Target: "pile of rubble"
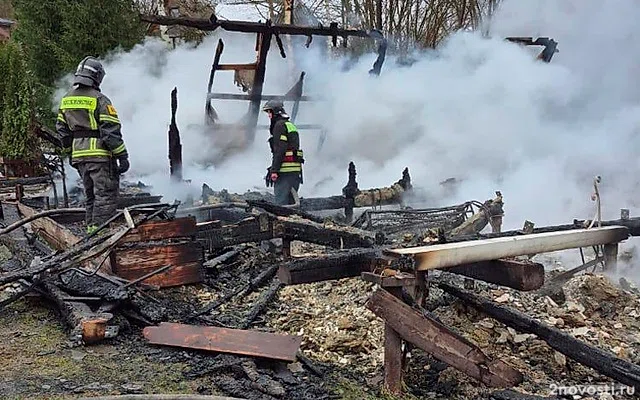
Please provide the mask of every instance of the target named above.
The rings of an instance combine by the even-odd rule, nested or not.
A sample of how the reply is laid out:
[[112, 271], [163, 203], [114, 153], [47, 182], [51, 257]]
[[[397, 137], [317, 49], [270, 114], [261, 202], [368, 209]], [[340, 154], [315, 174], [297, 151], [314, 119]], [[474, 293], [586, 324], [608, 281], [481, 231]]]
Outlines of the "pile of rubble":
[[[301, 199], [295, 208], [278, 206], [260, 193], [232, 194], [204, 187], [201, 200], [186, 207], [140, 200], [150, 197], [143, 184], [124, 185], [129, 200], [136, 196], [136, 204], [121, 205], [119, 214], [97, 234], [84, 238], [71, 228], [82, 218], [38, 215], [37, 199], [25, 199], [15, 206], [30, 221], [1, 240], [17, 255], [17, 262], [1, 265], [0, 283], [11, 285], [0, 300], [1, 308], [32, 291], [44, 297], [60, 311], [78, 346], [113, 339], [157, 346], [160, 358], [188, 363], [185, 379], [198, 379], [215, 375], [210, 384], [223, 394], [247, 398], [332, 398], [344, 378], [373, 393], [398, 392], [398, 382], [405, 381], [404, 391], [421, 398], [518, 398], [518, 392], [497, 394], [494, 388], [511, 388], [521, 393], [549, 394], [550, 384], [606, 381], [599, 373], [573, 360], [572, 349], [561, 348], [577, 337], [589, 352], [607, 351], [607, 360], [629, 368], [627, 383], [637, 378], [639, 293], [629, 285], [619, 288], [597, 275], [544, 274], [543, 266], [530, 260], [500, 259], [436, 268], [426, 275], [418, 257], [404, 256], [402, 250], [419, 253], [446, 241], [448, 247], [474, 240], [576, 230], [584, 223], [501, 233], [502, 193], [492, 199], [435, 209], [367, 210], [353, 221], [354, 208], [380, 190], [358, 191], [350, 168], [350, 181], [340, 197]], [[570, 336], [537, 337], [526, 330], [557, 328]], [[20, 224], [11, 206], [4, 204], [6, 222]], [[411, 187], [406, 169], [402, 180], [395, 184], [406, 195]], [[611, 237], [614, 242], [628, 233], [615, 221]], [[311, 212], [345, 210], [339, 218], [325, 218]], [[397, 206], [396, 189], [390, 199], [372, 197], [373, 201]], [[488, 225], [493, 229], [491, 234], [479, 234]], [[37, 248], [26, 251], [25, 242]]]

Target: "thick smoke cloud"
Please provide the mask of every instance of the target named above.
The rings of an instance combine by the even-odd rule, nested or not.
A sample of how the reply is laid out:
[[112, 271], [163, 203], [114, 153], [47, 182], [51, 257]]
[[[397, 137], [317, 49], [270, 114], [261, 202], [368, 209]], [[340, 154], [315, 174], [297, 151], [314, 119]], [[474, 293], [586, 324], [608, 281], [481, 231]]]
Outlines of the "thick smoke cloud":
[[[634, 27], [640, 4], [628, 1], [566, 0], [507, 0], [490, 23], [491, 39], [470, 32], [454, 34], [437, 51], [419, 55], [418, 61], [409, 67], [398, 67], [393, 56], [388, 57], [380, 77], [367, 76], [376, 55], [366, 55], [345, 72], [343, 60], [329, 57], [316, 37], [312, 50], [296, 44], [294, 65], [279, 56], [274, 42], [267, 69], [266, 93], [284, 93], [297, 79], [301, 70], [306, 72], [305, 93], [324, 98], [320, 103], [303, 104], [297, 123], [324, 123], [329, 130], [323, 146], [318, 150], [320, 132], [301, 132], [307, 158], [302, 196], [334, 195], [345, 185], [348, 161], [357, 163], [360, 188], [386, 186], [400, 178], [403, 167], [409, 166], [414, 184], [426, 194], [421, 205], [434, 206], [490, 198], [497, 189], [506, 196], [504, 229], [520, 228], [526, 218], [540, 225], [566, 223], [575, 218], [592, 218], [595, 205], [591, 199], [593, 177], [602, 176], [601, 192], [604, 218], [617, 218], [620, 208], [631, 208], [631, 215], [638, 215], [638, 165], [640, 117], [640, 33]], [[263, 176], [269, 161], [266, 132], [260, 130], [253, 145], [219, 165], [205, 168], [195, 164], [217, 150], [203, 130], [206, 85], [218, 33], [196, 48], [186, 46], [173, 50], [153, 39], [127, 53], [117, 54], [106, 61], [107, 76], [102, 88], [119, 110], [133, 164], [127, 179], [140, 179], [153, 185], [168, 200], [183, 199], [189, 190], [168, 184], [167, 131], [169, 120], [169, 93], [175, 85], [179, 91], [178, 121], [183, 141], [185, 178], [192, 179], [191, 192], [197, 195], [204, 181], [214, 188], [239, 192], [264, 187]], [[549, 65], [533, 59], [537, 53], [501, 39], [506, 36], [549, 36], [558, 41], [560, 50]], [[222, 62], [250, 62], [255, 58], [253, 35], [222, 34], [226, 43]], [[224, 123], [235, 121], [247, 110], [244, 103], [218, 101], [215, 106]], [[230, 71], [216, 75], [214, 90], [239, 94]], [[461, 182], [453, 193], [445, 192], [439, 182], [454, 177]]]

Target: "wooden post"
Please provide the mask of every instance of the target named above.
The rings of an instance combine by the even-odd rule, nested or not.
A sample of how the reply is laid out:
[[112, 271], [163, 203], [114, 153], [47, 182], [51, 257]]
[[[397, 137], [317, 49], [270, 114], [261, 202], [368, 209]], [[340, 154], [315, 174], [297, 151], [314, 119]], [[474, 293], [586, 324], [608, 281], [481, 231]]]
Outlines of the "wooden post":
[[[384, 386], [387, 391], [394, 395], [398, 395], [402, 393], [403, 366], [402, 337], [386, 322], [384, 328]], [[400, 300], [402, 296], [402, 287], [387, 287], [386, 290]]]
[[610, 272], [614, 272], [617, 270], [618, 244], [616, 243], [611, 244], [606, 244], [602, 247], [604, 247], [604, 269]]
[[291, 239], [286, 238], [282, 238], [282, 252], [285, 259], [290, 259], [291, 257]]
[[16, 200], [17, 202], [21, 202], [21, 201], [24, 196], [24, 189], [22, 184], [16, 184], [15, 189]]
[[348, 182], [346, 186], [341, 190], [346, 199], [345, 204], [345, 218], [347, 223], [351, 223], [353, 219], [353, 214], [355, 203], [355, 196], [359, 193], [358, 184], [356, 178], [356, 168], [354, 163], [350, 161], [348, 168]]

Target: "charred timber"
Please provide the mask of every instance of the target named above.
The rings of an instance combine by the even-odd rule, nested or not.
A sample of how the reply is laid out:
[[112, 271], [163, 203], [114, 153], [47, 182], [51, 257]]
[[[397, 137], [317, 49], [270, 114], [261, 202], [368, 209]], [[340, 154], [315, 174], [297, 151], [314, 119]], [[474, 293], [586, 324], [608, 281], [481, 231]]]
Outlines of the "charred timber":
[[250, 33], [258, 33], [276, 35], [293, 35], [308, 36], [312, 35], [334, 37], [347, 37], [351, 36], [367, 38], [371, 37], [371, 33], [363, 30], [345, 29], [339, 29], [335, 23], [327, 27], [321, 25], [317, 27], [305, 27], [290, 25], [280, 25], [267, 23], [227, 20], [218, 20], [213, 13], [210, 19], [183, 17], [179, 18], [155, 15], [140, 15], [141, 21], [159, 25], [171, 26], [176, 25], [184, 26], [194, 28], [205, 31], [213, 31], [219, 28], [228, 31]]
[[510, 260], [504, 259], [502, 260], [493, 260], [469, 264], [443, 269], [444, 271], [499, 285], [508, 287], [523, 291], [530, 291], [540, 289], [544, 283], [544, 267], [542, 264], [528, 261]]
[[168, 133], [169, 151], [170, 173], [171, 179], [175, 181], [182, 181], [182, 146], [180, 140], [180, 135], [176, 120], [176, 114], [178, 105], [177, 92], [177, 88], [174, 87], [171, 93], [171, 121]]
[[248, 205], [253, 207], [260, 208], [273, 214], [280, 216], [300, 216], [311, 221], [319, 223], [323, 223], [325, 221], [321, 218], [307, 212], [297, 209], [283, 206], [279, 205], [263, 200], [247, 200]]
[[338, 248], [355, 248], [359, 247], [370, 248], [377, 244], [383, 243], [385, 238], [381, 235], [374, 235], [370, 232], [352, 228], [347, 229], [337, 227], [327, 226], [311, 221], [286, 217], [277, 217], [265, 213], [233, 225], [218, 227], [199, 227], [198, 238], [211, 250], [227, 247], [243, 243], [256, 242], [278, 238], [301, 241]]
[[[447, 237], [447, 242], [455, 242], [473, 240], [492, 238], [518, 236], [533, 233], [538, 233], [557, 232], [585, 228], [591, 223], [591, 220], [581, 220], [575, 219], [572, 224], [553, 225], [535, 228], [529, 233], [526, 233], [522, 230], [514, 230], [497, 233], [489, 233], [473, 235], [461, 235], [453, 237]], [[629, 228], [629, 236], [640, 236], [640, 217], [634, 217], [634, 218], [614, 220], [601, 221], [601, 227], [616, 226], [623, 226]]]
[[[50, 282], [43, 282], [42, 286], [47, 294], [53, 301], [64, 318], [67, 325], [71, 330], [72, 341], [78, 344], [78, 342], [89, 344], [98, 342], [108, 337], [107, 330], [107, 324], [114, 316], [108, 313], [95, 313], [84, 303], [76, 301], [65, 301], [69, 296], [56, 286]], [[111, 327], [109, 330], [117, 329], [117, 327]]]
[[480, 310], [489, 316], [519, 331], [536, 335], [539, 339], [543, 340], [552, 348], [572, 359], [626, 385], [631, 386], [636, 390], [640, 390], [640, 366], [614, 356], [613, 354], [587, 344], [556, 328], [537, 321], [523, 313], [506, 307], [462, 289], [445, 283], [441, 282], [437, 285], [443, 290]]
[[273, 278], [278, 269], [278, 265], [273, 265], [260, 273], [260, 274], [250, 281], [248, 285], [240, 287], [233, 291], [228, 292], [220, 298], [204, 307], [198, 311], [189, 316], [189, 319], [197, 317], [201, 315], [209, 313], [236, 296], [243, 297], [264, 284], [267, 281]]
[[283, 285], [278, 278], [274, 278], [272, 282], [267, 290], [262, 294], [260, 298], [253, 306], [249, 312], [245, 320], [240, 327], [241, 329], [245, 329], [249, 327], [277, 296], [278, 292]]
[[292, 261], [282, 265], [279, 267], [278, 276], [281, 282], [288, 285], [302, 284], [360, 276], [362, 272], [367, 272], [371, 271], [376, 259], [380, 255], [378, 251], [373, 249], [355, 249], [353, 250], [346, 250], [315, 258], [306, 258]]
[[53, 281], [55, 284], [70, 293], [83, 296], [96, 296], [107, 302], [121, 303], [123, 307], [130, 307], [151, 322], [160, 322], [166, 317], [167, 311], [163, 306], [152, 301], [147, 297], [132, 289], [127, 289], [120, 283], [111, 276], [98, 273], [94, 275], [79, 272], [78, 270], [72, 269], [60, 274], [58, 279]]
[[18, 178], [12, 179], [4, 179], [0, 180], [0, 187], [11, 187], [19, 184], [22, 185], [27, 185], [46, 184], [51, 183], [51, 178], [48, 176], [43, 176], [39, 177]]

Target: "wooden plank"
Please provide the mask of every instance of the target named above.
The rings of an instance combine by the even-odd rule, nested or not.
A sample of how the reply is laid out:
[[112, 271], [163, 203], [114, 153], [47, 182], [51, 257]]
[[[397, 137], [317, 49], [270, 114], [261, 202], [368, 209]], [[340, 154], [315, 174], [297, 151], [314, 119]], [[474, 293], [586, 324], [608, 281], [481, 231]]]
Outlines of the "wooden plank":
[[[403, 373], [403, 362], [402, 339], [400, 335], [386, 322], [384, 328], [384, 386], [391, 394], [398, 395], [402, 393]], [[402, 297], [402, 289], [398, 287], [388, 289], [389, 293], [399, 299]]]
[[523, 378], [522, 374], [501, 360], [492, 360], [474, 345], [433, 319], [422, 315], [383, 289], [375, 291], [365, 306], [392, 327], [402, 338], [466, 374], [492, 387], [512, 387], [522, 382]]
[[[71, 247], [82, 239], [63, 225], [48, 217], [44, 217], [30, 222], [34, 232], [44, 239], [53, 249], [63, 251]], [[22, 203], [17, 203], [18, 209], [23, 216], [28, 217], [37, 213], [36, 210]], [[111, 259], [107, 258], [101, 265], [99, 270], [104, 273], [110, 274], [112, 271]], [[85, 265], [91, 269], [95, 269], [102, 262], [103, 258], [99, 258], [86, 261]]]
[[[166, 288], [203, 282], [204, 276], [202, 269], [202, 263], [198, 261], [178, 265], [166, 264], [173, 266], [165, 272], [154, 275], [140, 282], [143, 284], [152, 285]], [[133, 270], [122, 270], [116, 274], [122, 278], [129, 280], [134, 280], [139, 278], [158, 269], [159, 268], [140, 268]]]
[[617, 268], [618, 248], [619, 247], [617, 243], [613, 244], [605, 244], [603, 249], [605, 264], [605, 269], [610, 272], [616, 272]]
[[471, 263], [532, 254], [536, 254], [576, 248], [615, 243], [625, 240], [630, 236], [628, 228], [620, 226], [607, 227], [543, 233], [509, 237], [504, 237], [471, 241], [441, 244], [419, 247], [387, 250], [388, 254], [400, 256], [407, 255], [416, 256], [417, 270], [424, 270], [456, 266]]
[[145, 327], [142, 334], [151, 343], [186, 348], [212, 351], [273, 359], [292, 362], [296, 360], [296, 355], [302, 340], [301, 336], [284, 335], [254, 331], [200, 326], [163, 322], [157, 327]]
[[[67, 228], [49, 217], [43, 217], [30, 222], [32, 229], [44, 239], [54, 250], [63, 250], [68, 248], [81, 239]], [[22, 203], [17, 203], [18, 209], [23, 216], [29, 217], [37, 213], [36, 210]]]
[[447, 293], [457, 297], [491, 317], [519, 331], [536, 335], [539, 339], [543, 340], [552, 348], [572, 359], [595, 370], [604, 375], [616, 380], [621, 383], [635, 388], [636, 390], [640, 390], [640, 366], [623, 359], [617, 357], [612, 353], [587, 344], [556, 328], [540, 322], [521, 312], [499, 304], [478, 295], [440, 281], [437, 285]]
[[444, 269], [447, 272], [453, 273], [495, 284], [512, 288], [523, 291], [527, 291], [536, 290], [542, 287], [544, 283], [544, 267], [542, 264], [529, 261], [511, 260], [502, 259], [504, 260], [492, 260], [452, 267]]
[[127, 280], [134, 280], [167, 265], [173, 266], [169, 270], [145, 279], [143, 283], [156, 285], [162, 287], [170, 287], [200, 282], [204, 279], [203, 264], [203, 250], [202, 245], [196, 242], [184, 242], [157, 245], [142, 243], [129, 247], [119, 247], [114, 250], [113, 265], [115, 274]]
[[142, 242], [147, 241], [173, 239], [183, 237], [191, 237], [195, 236], [197, 232], [196, 221], [196, 217], [183, 217], [165, 221], [148, 221], [135, 228], [122, 239], [120, 243]]

